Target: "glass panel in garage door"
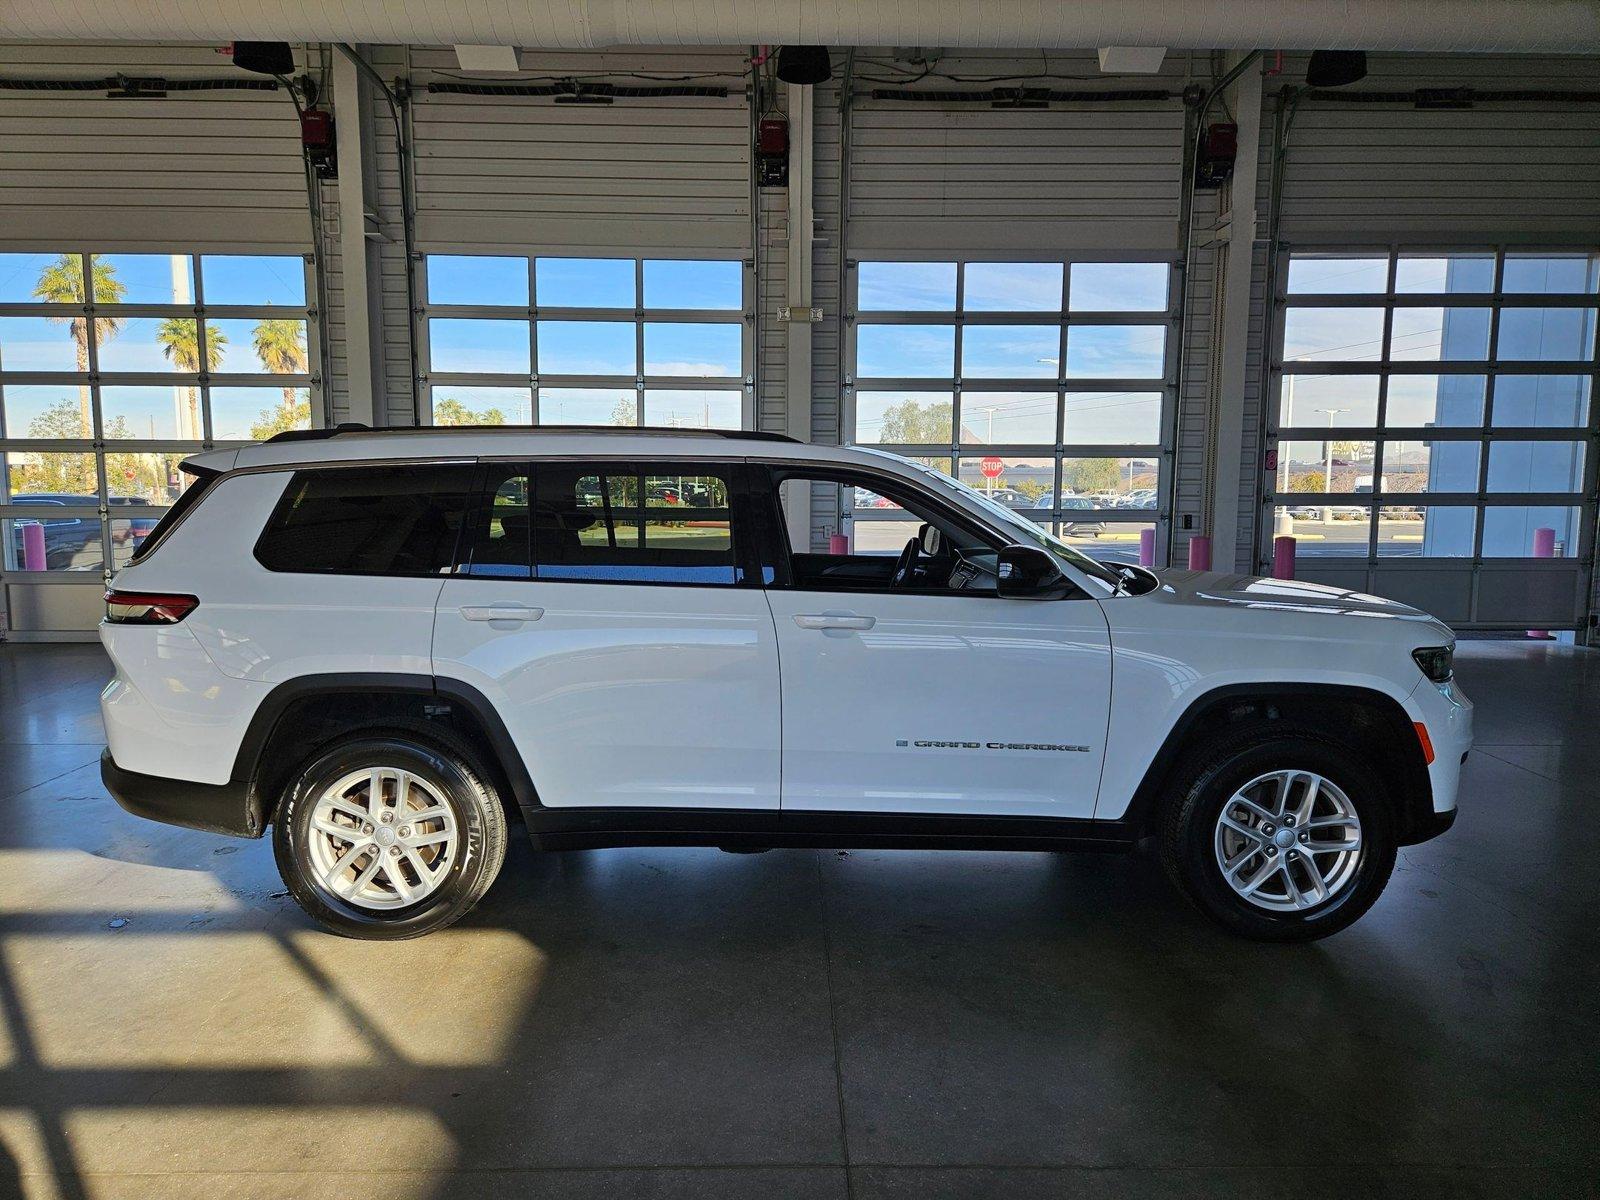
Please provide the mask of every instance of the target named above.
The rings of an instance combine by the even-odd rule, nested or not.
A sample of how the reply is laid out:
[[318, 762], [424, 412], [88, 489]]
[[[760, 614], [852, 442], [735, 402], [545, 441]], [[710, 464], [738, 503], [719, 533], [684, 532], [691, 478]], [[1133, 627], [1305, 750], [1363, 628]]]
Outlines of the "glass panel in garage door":
[[[305, 257], [293, 254], [97, 253], [65, 248], [49, 254], [0, 252], [0, 368], [0, 565], [20, 632], [64, 629], [61, 614], [97, 611], [97, 591], [85, 590], [80, 601], [62, 604], [63, 583], [102, 590], [110, 572], [126, 562], [190, 479], [177, 469], [183, 459], [219, 443], [259, 440], [289, 429], [308, 428], [320, 403], [310, 368], [315, 331], [306, 304], [312, 294]], [[50, 496], [69, 498], [71, 509], [46, 527], [43, 568], [34, 510]], [[46, 573], [55, 599], [37, 604], [20, 592]]]
[[437, 424], [511, 424], [749, 428], [754, 414], [746, 266], [737, 258], [664, 259], [492, 256], [429, 254], [423, 264], [429, 337], [422, 355], [430, 386], [431, 422]]
[[[862, 261], [855, 270], [857, 320], [852, 328], [846, 435], [853, 443], [919, 456], [1048, 528], [1064, 528], [1063, 520], [1086, 509], [1099, 515], [1074, 521], [1075, 537], [1107, 525], [1102, 549], [1127, 539], [1136, 553], [1140, 526], [1167, 520], [1165, 461], [1174, 371], [1171, 306], [1172, 266], [1166, 261], [973, 260], [952, 262]], [[897, 552], [910, 534], [883, 528], [884, 516], [873, 497], [855, 497], [853, 545], [863, 552]]]
[[[1260, 561], [1265, 565], [1273, 534], [1294, 533], [1302, 561], [1339, 553], [1368, 558], [1372, 588], [1381, 592], [1385, 569], [1409, 558], [1430, 559], [1471, 579], [1451, 594], [1476, 597], [1483, 561], [1506, 558], [1563, 558], [1582, 571], [1593, 539], [1591, 390], [1595, 371], [1600, 256], [1592, 250], [1398, 248], [1387, 254], [1317, 250], [1289, 253], [1283, 294], [1276, 419], [1270, 427], [1276, 462], [1267, 479]], [[1515, 627], [1518, 619], [1501, 601], [1523, 593], [1495, 584], [1496, 606], [1460, 622]], [[1347, 512], [1353, 525], [1371, 520], [1370, 539], [1338, 533], [1335, 522]], [[1570, 577], [1553, 586], [1575, 596], [1587, 593], [1586, 580]], [[1528, 624], [1549, 627], [1548, 611]]]

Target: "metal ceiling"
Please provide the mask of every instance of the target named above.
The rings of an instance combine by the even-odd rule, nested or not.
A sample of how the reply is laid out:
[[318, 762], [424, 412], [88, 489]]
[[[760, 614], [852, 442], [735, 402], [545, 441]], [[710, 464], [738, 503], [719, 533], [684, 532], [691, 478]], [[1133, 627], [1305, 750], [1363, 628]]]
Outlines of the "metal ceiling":
[[825, 44], [1035, 48], [1112, 46], [1326, 48], [1418, 51], [1600, 53], [1600, 5], [1593, 0], [926, 0], [913, 4], [840, 0], [424, 0], [119, 0], [0, 0], [0, 39], [211, 42], [246, 39], [394, 44], [506, 44], [529, 47], [597, 48], [626, 45]]

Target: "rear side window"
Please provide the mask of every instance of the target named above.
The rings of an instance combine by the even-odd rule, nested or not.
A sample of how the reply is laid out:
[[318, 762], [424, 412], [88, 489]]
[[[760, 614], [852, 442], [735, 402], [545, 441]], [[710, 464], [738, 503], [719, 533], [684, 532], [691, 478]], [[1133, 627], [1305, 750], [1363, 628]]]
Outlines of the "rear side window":
[[258, 560], [271, 571], [363, 575], [426, 576], [449, 573], [477, 474], [476, 466], [468, 464], [335, 467], [295, 472], [254, 551]]
[[619, 465], [550, 463], [535, 466], [531, 518], [535, 574], [538, 579], [661, 584], [736, 585], [744, 577], [737, 558], [731, 507], [731, 476], [724, 470], [696, 464], [683, 473], [668, 469], [642, 469]]

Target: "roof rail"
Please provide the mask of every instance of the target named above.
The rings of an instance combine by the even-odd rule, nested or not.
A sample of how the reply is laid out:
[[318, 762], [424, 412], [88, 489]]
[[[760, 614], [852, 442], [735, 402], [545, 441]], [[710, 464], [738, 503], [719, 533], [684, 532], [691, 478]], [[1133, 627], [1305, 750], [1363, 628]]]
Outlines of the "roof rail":
[[337, 436], [342, 433], [357, 432], [372, 432], [371, 427], [355, 422], [342, 422], [331, 428], [325, 428], [283, 431], [265, 439], [264, 444], [291, 442], [324, 440]]
[[389, 434], [462, 433], [519, 430], [535, 434], [565, 433], [694, 437], [716, 437], [731, 440], [796, 443], [800, 440], [787, 435], [760, 431], [639, 426], [625, 427], [592, 425], [507, 425], [411, 426], [374, 428], [358, 423], [344, 422], [332, 428], [284, 431], [266, 439], [266, 444], [289, 442], [326, 440], [348, 433], [378, 433]]

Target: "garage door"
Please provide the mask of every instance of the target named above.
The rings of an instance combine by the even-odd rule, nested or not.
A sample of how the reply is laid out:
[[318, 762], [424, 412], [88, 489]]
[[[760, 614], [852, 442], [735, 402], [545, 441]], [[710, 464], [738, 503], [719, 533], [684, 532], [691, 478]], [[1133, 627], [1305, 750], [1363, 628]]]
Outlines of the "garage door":
[[1594, 533], [1596, 329], [1600, 258], [1594, 249], [1392, 247], [1366, 250], [1290, 250], [1280, 270], [1273, 372], [1276, 406], [1270, 425], [1276, 446], [1267, 463], [1264, 556], [1276, 534], [1297, 538], [1298, 577], [1411, 601], [1462, 628], [1576, 628], [1584, 620]]

